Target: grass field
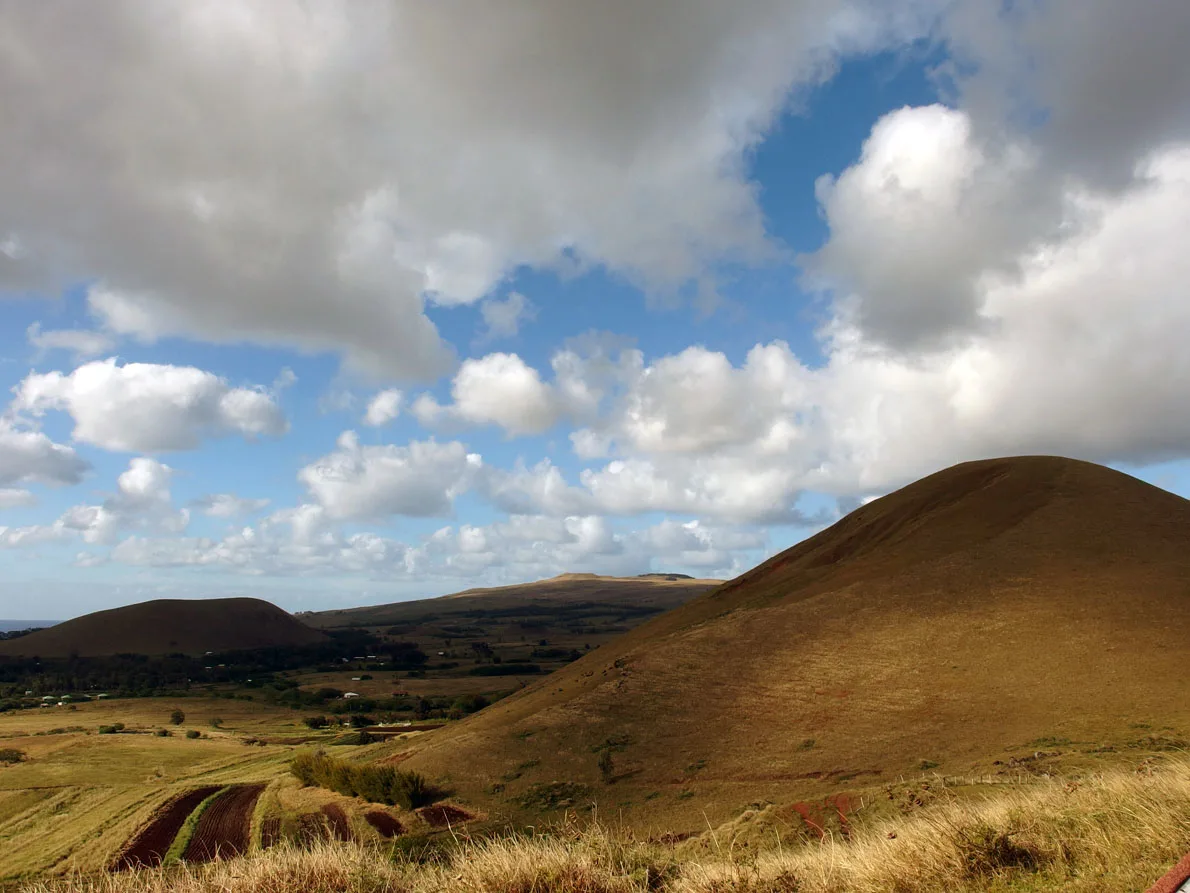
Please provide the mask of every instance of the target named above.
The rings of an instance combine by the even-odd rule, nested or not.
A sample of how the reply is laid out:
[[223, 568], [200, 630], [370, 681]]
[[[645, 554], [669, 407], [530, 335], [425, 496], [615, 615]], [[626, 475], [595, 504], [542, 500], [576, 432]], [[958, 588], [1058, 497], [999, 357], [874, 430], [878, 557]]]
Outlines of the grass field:
[[[25, 761], [0, 768], [0, 880], [43, 873], [93, 869], [109, 863], [131, 835], [165, 801], [190, 786], [265, 781], [284, 775], [293, 748], [244, 743], [274, 736], [292, 736], [301, 726], [300, 715], [245, 702], [185, 698], [116, 700], [83, 704], [74, 709], [54, 708], [0, 714], [0, 747], [23, 751]], [[182, 726], [170, 725], [170, 713], [176, 706], [187, 714]], [[115, 734], [99, 734], [99, 728], [123, 722], [125, 729]], [[186, 738], [185, 730], [199, 731], [201, 738]], [[165, 727], [172, 732], [168, 738], [154, 734]]]
[[773, 839], [762, 852], [748, 842], [745, 826], [763, 819], [763, 809], [731, 827], [721, 827], [695, 841], [645, 840], [611, 827], [569, 822], [526, 835], [500, 836], [473, 841], [464, 834], [447, 838], [435, 857], [397, 855], [382, 846], [316, 841], [303, 848], [280, 847], [236, 861], [180, 869], [117, 875], [90, 875], [30, 886], [29, 893], [264, 893], [270, 891], [385, 893], [504, 893], [521, 890], [548, 893], [931, 893], [1141, 893], [1190, 847], [1190, 758], [1177, 754], [1139, 771], [1120, 768], [1086, 778], [1077, 784], [1051, 779], [1024, 786], [993, 786], [978, 798], [945, 796], [910, 811], [858, 823], [848, 834], [798, 842]]

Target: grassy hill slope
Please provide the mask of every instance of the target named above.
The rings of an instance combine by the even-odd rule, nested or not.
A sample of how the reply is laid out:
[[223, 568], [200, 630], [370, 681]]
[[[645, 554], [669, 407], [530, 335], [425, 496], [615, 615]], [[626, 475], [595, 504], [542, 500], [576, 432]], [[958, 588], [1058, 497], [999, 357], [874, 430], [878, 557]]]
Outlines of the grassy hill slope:
[[26, 636], [0, 643], [0, 656], [32, 656], [60, 658], [75, 654], [86, 657], [128, 653], [155, 655], [171, 653], [201, 654], [207, 651], [223, 651], [267, 647], [315, 644], [327, 640], [324, 634], [311, 628], [269, 602], [248, 598], [194, 600], [159, 600], [88, 614]]
[[591, 801], [642, 826], [673, 827], [688, 819], [694, 829], [725, 820], [760, 798], [784, 802], [887, 781], [925, 766], [944, 772], [1004, 772], [1020, 758], [1062, 744], [1078, 758], [1092, 761], [1101, 749], [1175, 741], [1190, 724], [1190, 548], [1190, 502], [1121, 473], [1083, 462], [1047, 457], [1026, 457], [968, 463], [942, 471], [861, 508], [834, 525], [737, 579], [618, 638], [555, 674], [471, 718], [425, 737], [401, 765], [448, 779], [462, 795], [511, 814], [570, 800], [576, 805]]

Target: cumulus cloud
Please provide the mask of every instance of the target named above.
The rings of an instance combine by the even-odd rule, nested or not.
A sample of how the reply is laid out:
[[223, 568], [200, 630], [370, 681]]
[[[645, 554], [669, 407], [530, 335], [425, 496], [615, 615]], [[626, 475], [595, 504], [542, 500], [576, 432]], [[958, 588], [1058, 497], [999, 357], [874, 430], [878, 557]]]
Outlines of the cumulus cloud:
[[403, 393], [397, 389], [386, 389], [375, 394], [368, 404], [363, 419], [364, 423], [373, 427], [380, 427], [387, 424], [398, 417], [400, 413], [400, 408], [403, 398]]
[[1090, 181], [1094, 188], [1111, 189], [1130, 183], [1137, 161], [1157, 148], [1190, 140], [1190, 60], [1184, 50], [1190, 35], [1190, 10], [1182, 3], [1153, 3], [1131, 8], [1106, 0], [1054, 0], [1014, 6], [972, 2], [952, 4], [940, 30], [955, 58], [949, 66], [956, 81], [962, 106], [973, 115], [981, 134], [1020, 129], [1023, 121], [1051, 173]]
[[8, 418], [0, 417], [0, 487], [15, 484], [40, 483], [55, 485], [66, 485], [78, 483], [89, 466], [72, 448], [54, 442], [42, 432], [21, 427]]
[[29, 343], [41, 353], [46, 353], [56, 350], [69, 351], [76, 360], [88, 359], [112, 350], [115, 345], [115, 339], [107, 333], [93, 330], [74, 329], [52, 330], [46, 331], [42, 329], [39, 323], [33, 323], [28, 329], [26, 335]]
[[36, 504], [36, 497], [30, 492], [26, 490], [14, 488], [0, 488], [0, 510], [31, 506]]
[[14, 409], [40, 416], [48, 410], [65, 410], [74, 421], [73, 439], [111, 450], [133, 452], [155, 452], [193, 449], [206, 437], [237, 433], [246, 437], [283, 435], [289, 427], [271, 395], [264, 390], [233, 387], [216, 375], [193, 367], [136, 363], [122, 365], [114, 358], [82, 365], [69, 374], [58, 372], [29, 374], [15, 389]]
[[480, 336], [481, 342], [514, 337], [518, 334], [522, 324], [535, 317], [535, 308], [523, 294], [514, 291], [509, 293], [503, 300], [489, 298], [480, 305], [480, 311], [485, 327]]
[[[104, 281], [91, 295], [91, 308], [110, 331], [148, 339], [173, 334], [344, 350], [356, 366], [406, 376], [439, 374], [452, 359], [422, 309], [426, 297], [446, 304], [480, 300], [516, 265], [604, 264], [648, 286], [666, 290], [706, 274], [718, 259], [761, 256], [769, 249], [744, 157], [781, 108], [792, 85], [817, 82], [836, 59], [924, 33], [932, 1], [893, 11], [870, 0], [747, 0], [727, 6], [707, 0], [653, 3], [518, 2], [496, 8], [374, 0], [306, 4], [296, 1], [193, 5], [124, 0], [102, 12], [54, 0], [5, 6], [6, 41], [0, 55], [0, 89], [6, 97], [6, 138], [0, 154], [0, 284], [46, 290], [85, 278]], [[76, 61], [69, 69], [49, 63], [63, 57]]]
[[512, 435], [540, 433], [556, 423], [562, 407], [536, 370], [532, 369], [517, 354], [493, 353], [481, 358], [468, 360], [463, 363], [452, 383], [453, 404], [444, 407], [425, 394], [416, 401], [411, 410], [422, 424], [433, 426], [452, 421], [475, 425], [496, 424]]
[[264, 509], [270, 504], [270, 500], [266, 498], [248, 498], [240, 497], [234, 494], [211, 494], [196, 500], [194, 504], [205, 516], [217, 518], [234, 518], [254, 514]]
[[973, 138], [971, 118], [964, 112], [937, 105], [897, 110], [878, 121], [864, 145], [860, 161], [837, 178], [823, 176], [815, 189], [831, 234], [828, 243], [808, 260], [812, 281], [833, 293], [837, 312], [846, 312], [870, 340], [904, 349], [932, 346], [952, 335], [969, 333], [981, 324], [982, 291], [986, 277], [999, 272], [1013, 272], [1023, 250], [1040, 237], [1060, 206], [1052, 189], [1039, 182], [1036, 160], [1028, 147], [1018, 144], [986, 145]]
[[122, 529], [138, 529], [160, 534], [181, 534], [188, 528], [190, 517], [187, 509], [174, 510], [169, 486], [174, 470], [152, 458], [138, 457], [130, 461], [129, 466], [117, 479], [116, 490], [100, 505], [75, 505], [50, 524], [14, 528], [10, 527], [0, 528], [0, 545], [11, 548], [75, 539], [93, 545], [114, 545]]
[[[343, 534], [320, 505], [306, 504], [275, 512], [255, 526], [239, 529], [221, 538], [128, 536], [110, 551], [111, 561], [140, 567], [195, 567], [252, 575], [298, 575], [353, 574], [389, 581], [457, 580], [459, 586], [490, 585], [547, 577], [571, 570], [624, 575], [665, 570], [684, 570], [706, 575], [733, 575], [755, 562], [769, 548], [764, 531], [712, 526], [697, 521], [685, 523], [666, 522], [646, 528], [617, 530], [608, 519], [596, 516], [551, 517], [538, 515], [514, 515], [489, 525], [445, 526], [413, 546], [372, 533]], [[85, 559], [93, 564], [110, 556], [91, 553]]]
[[361, 446], [355, 433], [348, 431], [340, 436], [336, 450], [302, 469], [298, 475], [316, 503], [333, 519], [378, 519], [393, 515], [424, 517], [449, 515], [454, 498], [469, 489], [483, 465], [481, 456], [470, 452], [459, 442], [414, 441], [405, 446]]
[[[826, 363], [812, 369], [780, 341], [755, 346], [738, 366], [721, 353], [695, 347], [647, 363], [640, 351], [622, 351], [618, 362], [599, 354], [589, 373], [584, 356], [567, 350], [555, 357], [555, 390], [564, 370], [572, 393], [587, 393], [596, 412], [571, 438], [577, 456], [591, 464], [572, 481], [549, 462], [489, 475], [488, 496], [508, 512], [621, 514], [664, 511], [728, 520], [809, 523], [795, 510], [801, 493], [812, 490], [849, 498], [880, 493], [954, 462], [992, 455], [1052, 452], [1106, 462], [1148, 462], [1190, 455], [1190, 421], [1180, 408], [1190, 384], [1190, 357], [1181, 341], [1190, 327], [1190, 259], [1176, 237], [1190, 217], [1190, 150], [1189, 146], [1160, 149], [1138, 164], [1127, 189], [1096, 189], [1072, 179], [1061, 194], [1062, 219], [1055, 231], [1020, 248], [1008, 265], [967, 255], [964, 239], [936, 238], [936, 254], [956, 253], [976, 274], [963, 278], [971, 312], [980, 322], [960, 338], [892, 348], [844, 293], [822, 333]], [[907, 183], [917, 178], [918, 188], [889, 190], [880, 201], [856, 202], [848, 211], [841, 244], [847, 247], [855, 224], [875, 243], [904, 244], [903, 213], [918, 213], [923, 195], [949, 194], [957, 181], [979, 180], [981, 171], [942, 163], [923, 169], [915, 153], [865, 153], [838, 183]], [[895, 112], [875, 127], [878, 134], [909, 123], [921, 143], [950, 146], [961, 159], [980, 137], [955, 121], [964, 113], [934, 109]], [[945, 201], [931, 212], [959, 229], [970, 225]], [[867, 263], [896, 265], [894, 256], [874, 247]]]

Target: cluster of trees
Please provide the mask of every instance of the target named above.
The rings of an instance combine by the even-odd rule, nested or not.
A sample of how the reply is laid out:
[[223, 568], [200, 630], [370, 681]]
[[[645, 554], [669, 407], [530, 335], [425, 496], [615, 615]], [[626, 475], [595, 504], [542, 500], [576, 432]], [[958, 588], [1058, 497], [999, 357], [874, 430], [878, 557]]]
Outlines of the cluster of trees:
[[399, 770], [394, 767], [365, 764], [355, 764], [334, 758], [322, 752], [306, 752], [297, 754], [291, 762], [291, 772], [303, 785], [322, 787], [350, 797], [358, 797], [372, 802], [396, 805], [411, 809], [426, 805], [437, 799], [438, 793], [421, 774]]
[[27, 629], [15, 630], [7, 630], [9, 631], [0, 630], [0, 641], [19, 638], [30, 634], [39, 631], [42, 627], [32, 627]]
[[314, 645], [225, 652], [201, 657], [178, 654], [151, 656], [128, 654], [98, 657], [39, 658], [0, 658], [0, 700], [20, 698], [28, 689], [40, 693], [103, 691], [119, 697], [158, 696], [183, 693], [198, 685], [235, 684], [261, 690], [263, 698], [290, 707], [317, 706], [327, 699], [297, 689], [296, 685], [273, 677], [275, 673], [308, 668], [328, 672], [340, 669], [344, 660], [350, 660], [362, 653], [384, 654], [391, 660], [386, 668], [415, 671], [425, 666], [427, 655], [413, 642], [386, 643], [364, 630], [331, 630], [331, 642]]

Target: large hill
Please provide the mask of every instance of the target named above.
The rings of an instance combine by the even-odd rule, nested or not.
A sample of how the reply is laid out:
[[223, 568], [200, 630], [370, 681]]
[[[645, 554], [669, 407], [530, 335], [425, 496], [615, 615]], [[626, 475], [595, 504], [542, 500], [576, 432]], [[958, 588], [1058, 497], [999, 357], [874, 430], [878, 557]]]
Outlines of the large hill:
[[494, 612], [512, 613], [525, 608], [542, 613], [557, 607], [563, 614], [594, 605], [613, 607], [627, 606], [649, 610], [644, 613], [657, 613], [677, 607], [721, 584], [722, 580], [698, 579], [678, 574], [650, 574], [634, 577], [611, 577], [592, 574], [570, 573], [543, 580], [492, 588], [475, 588], [444, 596], [375, 606], [302, 614], [302, 620], [317, 628], [354, 627], [377, 627], [390, 624], [417, 623], [429, 616], [436, 620], [455, 620], [489, 616]]
[[128, 653], [151, 655], [174, 653], [194, 654], [275, 646], [297, 646], [327, 641], [324, 634], [311, 628], [271, 603], [251, 598], [192, 600], [157, 600], [85, 615], [16, 639], [0, 642], [0, 656], [37, 656], [45, 658], [59, 658], [75, 654], [86, 657]]
[[1056, 742], [1092, 760], [1097, 741], [1122, 749], [1146, 735], [1173, 741], [1190, 723], [1190, 502], [1121, 473], [1083, 462], [1045, 456], [972, 462], [947, 469], [864, 506], [831, 527], [736, 579], [623, 635], [549, 677], [466, 720], [417, 740], [401, 764], [442, 778], [496, 814], [559, 797], [598, 801], [602, 814], [669, 828], [688, 818], [695, 829], [727, 819], [758, 798], [790, 803], [933, 768], [943, 772], [994, 772]]

